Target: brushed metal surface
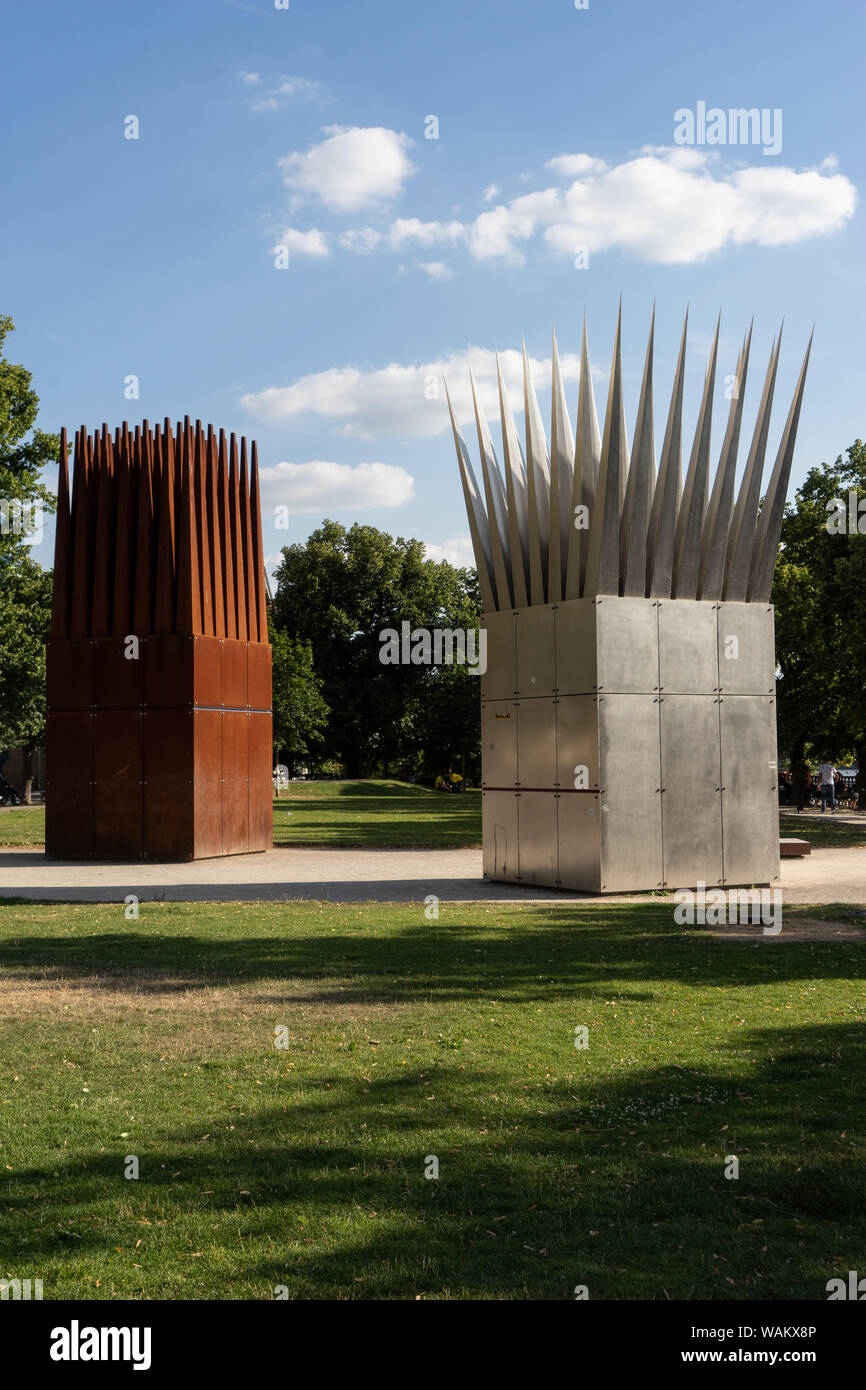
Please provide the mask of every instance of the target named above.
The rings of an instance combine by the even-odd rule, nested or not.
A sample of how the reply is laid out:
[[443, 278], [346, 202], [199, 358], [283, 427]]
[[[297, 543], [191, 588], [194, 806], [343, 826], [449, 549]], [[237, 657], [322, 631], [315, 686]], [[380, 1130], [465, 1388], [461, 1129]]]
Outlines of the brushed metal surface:
[[598, 697], [601, 798], [601, 890], [609, 893], [660, 887], [663, 882], [659, 715], [658, 698], [648, 694], [617, 694]]
[[513, 611], [484, 613], [481, 623], [487, 634], [487, 669], [480, 677], [482, 699], [512, 699], [517, 687], [516, 660], [516, 618]]
[[[597, 696], [586, 695], [559, 696], [556, 705], [556, 765], [553, 786], [569, 790], [574, 789], [576, 778], [586, 789], [599, 787], [598, 725]], [[586, 780], [576, 772], [579, 768], [586, 768]]]
[[717, 607], [714, 603], [691, 600], [663, 600], [658, 605], [659, 661], [659, 686], [662, 693], [713, 695], [718, 686]]
[[551, 696], [554, 692], [555, 678], [555, 615], [553, 606], [540, 604], [534, 607], [519, 609], [516, 622], [517, 668], [517, 691], [520, 696]]
[[719, 684], [723, 694], [775, 695], [774, 611], [769, 604], [721, 602], [718, 616], [718, 642]]
[[518, 800], [519, 838], [518, 870], [521, 883], [548, 886], [554, 885], [558, 877], [558, 849], [557, 808], [562, 800], [549, 791], [521, 791]]
[[601, 889], [601, 821], [599, 796], [575, 795], [560, 795], [558, 799], [558, 866], [559, 886], [577, 891], [598, 893]]
[[653, 600], [637, 598], [602, 598], [596, 602], [597, 622], [597, 690], [607, 693], [651, 693], [658, 684], [658, 611]]
[[557, 606], [555, 628], [555, 672], [558, 694], [575, 694], [592, 693], [597, 682], [596, 621], [597, 606], [592, 599], [564, 600]]
[[485, 876], [494, 880], [514, 882], [518, 879], [518, 796], [511, 792], [492, 792], [484, 791], [482, 795], [483, 871]]
[[779, 847], [775, 700], [770, 696], [722, 696], [720, 704], [722, 794], [723, 873], [725, 883], [732, 885], [767, 884], [779, 877]]
[[714, 887], [722, 882], [722, 815], [719, 744], [719, 703], [713, 694], [665, 694], [660, 701], [663, 861], [665, 885], [669, 887], [694, 887], [699, 880]]
[[521, 699], [517, 704], [517, 783], [522, 788], [540, 788], [553, 789], [556, 769], [556, 732], [555, 709], [553, 698]]
[[513, 700], [483, 701], [481, 711], [482, 771], [482, 785], [497, 788], [517, 786], [517, 703]]

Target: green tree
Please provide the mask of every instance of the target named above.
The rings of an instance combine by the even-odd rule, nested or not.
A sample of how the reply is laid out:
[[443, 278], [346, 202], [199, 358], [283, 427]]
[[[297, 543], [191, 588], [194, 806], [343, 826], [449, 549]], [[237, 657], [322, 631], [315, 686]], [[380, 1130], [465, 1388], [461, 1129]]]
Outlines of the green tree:
[[273, 733], [275, 752], [286, 759], [291, 774], [298, 763], [309, 760], [322, 743], [327, 722], [328, 708], [321, 694], [321, 686], [313, 666], [312, 650], [309, 641], [290, 635], [287, 631], [271, 630], [273, 670]]
[[[855, 494], [855, 515], [860, 500], [866, 500], [866, 446], [858, 439], [832, 465], [825, 463], [811, 469], [786, 511], [773, 591], [776, 614], [777, 659], [782, 675], [778, 683], [780, 746], [794, 758], [801, 756], [809, 745], [814, 754], [842, 759], [854, 754], [860, 769], [860, 805], [866, 807], [866, 528], [866, 513], [859, 518], [863, 530], [848, 528], [849, 493]], [[837, 522], [836, 502], [844, 503], [844, 529]]]
[[22, 743], [25, 751], [25, 800], [30, 800], [32, 755], [44, 739], [45, 699], [45, 644], [50, 624], [51, 576], [30, 559], [27, 538], [14, 525], [11, 503], [40, 505], [44, 511], [54, 510], [54, 497], [41, 481], [42, 469], [58, 457], [59, 437], [34, 428], [39, 404], [30, 373], [21, 365], [10, 362], [4, 354], [5, 340], [14, 327], [11, 317], [0, 315], [0, 503], [3, 519], [0, 528], [0, 746]]
[[[350, 777], [397, 770], [405, 764], [420, 765], [424, 751], [438, 735], [432, 727], [428, 703], [442, 673], [426, 665], [382, 664], [380, 633], [408, 622], [411, 628], [472, 628], [480, 621], [477, 581], [473, 572], [426, 559], [422, 542], [393, 537], [372, 527], [355, 524], [348, 529], [329, 519], [302, 544], [284, 548], [273, 611], [277, 628], [308, 640], [329, 712], [326, 751], [341, 761]], [[473, 683], [472, 714], [454, 708], [453, 720], [471, 720], [463, 735], [467, 752], [478, 744], [480, 719], [477, 678], [460, 673]]]

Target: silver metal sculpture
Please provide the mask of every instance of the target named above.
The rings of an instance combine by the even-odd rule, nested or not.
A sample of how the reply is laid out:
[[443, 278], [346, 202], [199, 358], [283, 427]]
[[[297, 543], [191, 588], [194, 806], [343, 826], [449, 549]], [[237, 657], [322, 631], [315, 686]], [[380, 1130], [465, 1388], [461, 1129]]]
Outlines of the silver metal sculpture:
[[551, 435], [548, 447], [524, 345], [524, 453], [497, 358], [503, 468], [472, 379], [482, 487], [448, 401], [488, 633], [487, 671], [481, 680], [485, 875], [495, 879], [602, 892], [708, 885], [766, 885], [779, 880], [773, 611], [769, 601], [811, 344], [807, 348], [763, 505], [759, 499], [782, 335], [773, 344], [744, 475], [736, 492], [735, 475], [751, 343], [751, 327], [740, 350], [720, 457], [710, 492], [710, 443], [719, 328], [715, 331], [685, 481], [682, 472], [682, 421], [687, 323], [683, 330], [657, 472], [653, 412], [654, 312], [631, 448], [627, 438], [621, 368], [621, 313], [618, 317], [603, 434], [599, 432], [584, 323], [576, 430], [573, 436], [553, 335]]

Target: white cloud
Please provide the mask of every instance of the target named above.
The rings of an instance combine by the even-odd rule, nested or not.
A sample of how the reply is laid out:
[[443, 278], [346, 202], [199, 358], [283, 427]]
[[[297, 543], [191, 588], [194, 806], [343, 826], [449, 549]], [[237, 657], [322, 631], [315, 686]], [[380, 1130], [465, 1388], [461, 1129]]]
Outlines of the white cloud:
[[431, 262], [417, 262], [418, 268], [430, 278], [437, 280], [443, 280], [453, 278], [454, 271], [442, 261], [433, 261]]
[[369, 254], [379, 246], [383, 240], [382, 233], [370, 227], [350, 229], [341, 234], [340, 243], [344, 248], [363, 254]]
[[730, 245], [775, 245], [791, 243], [838, 230], [852, 215], [857, 196], [855, 187], [844, 175], [762, 166], [715, 172], [717, 161], [709, 152], [691, 148], [646, 152], [611, 169], [585, 155], [559, 156], [548, 164], [567, 176], [582, 167], [587, 170], [568, 187], [548, 189], [519, 198], [480, 215], [469, 228], [469, 248], [476, 259], [521, 264], [525, 258], [519, 245], [540, 233], [552, 252], [570, 256], [579, 244], [594, 253], [618, 247], [657, 264], [684, 264], [700, 261]]
[[378, 462], [351, 465], [319, 460], [302, 463], [281, 462], [260, 472], [264, 509], [281, 504], [288, 505], [290, 512], [303, 513], [354, 511], [372, 507], [400, 507], [413, 498], [414, 479], [403, 468]]
[[260, 74], [241, 70], [238, 74], [239, 79], [247, 85], [260, 85], [262, 80]]
[[557, 156], [547, 161], [544, 167], [550, 169], [564, 177], [576, 178], [591, 172], [603, 172], [607, 167], [605, 161], [583, 153], [564, 155]]
[[391, 225], [388, 235], [391, 246], [398, 249], [408, 242], [413, 241], [427, 247], [442, 241], [452, 244], [465, 238], [466, 232], [464, 225], [457, 220], [446, 223], [436, 221], [424, 222], [416, 218], [409, 219], [396, 219]]
[[295, 151], [278, 162], [285, 183], [297, 196], [318, 198], [334, 212], [344, 213], [391, 201], [401, 193], [406, 180], [415, 170], [406, 152], [412, 141], [405, 134], [381, 127], [366, 128], [333, 126], [324, 128], [325, 139], [302, 154]]
[[263, 89], [251, 106], [252, 111], [279, 110], [290, 100], [310, 101], [318, 97], [322, 89], [322, 83], [298, 76], [282, 76], [275, 85], [264, 89], [261, 74], [240, 72], [239, 77], [248, 85]]
[[[499, 420], [495, 351], [471, 346], [423, 364], [390, 364], [384, 368], [368, 370], [349, 365], [301, 377], [287, 387], [272, 387], [242, 396], [241, 406], [257, 419], [284, 426], [302, 417], [317, 417], [332, 424], [345, 435], [369, 439], [386, 436], [418, 438], [436, 436], [450, 428], [442, 377], [446, 378], [459, 424], [474, 423], [467, 362], [472, 364], [480, 400], [492, 426]], [[503, 374], [516, 411], [522, 398], [522, 354], [512, 348], [500, 353]], [[529, 359], [537, 390], [542, 391], [549, 387], [552, 360]], [[579, 379], [579, 356], [567, 353], [560, 357], [564, 381], [572, 383]], [[576, 401], [572, 401], [572, 414], [576, 413]]]
[[470, 536], [466, 533], [444, 541], [440, 544], [424, 541], [426, 558], [436, 561], [445, 561], [458, 568], [475, 567], [475, 560]]
[[283, 230], [278, 239], [279, 243], [286, 246], [291, 254], [316, 258], [321, 258], [329, 256], [330, 252], [325, 235], [318, 229], [311, 229], [304, 231], [289, 227]]
[[499, 195], [500, 189], [495, 183], [491, 183], [482, 191], [482, 200], [485, 202], [489, 202]]

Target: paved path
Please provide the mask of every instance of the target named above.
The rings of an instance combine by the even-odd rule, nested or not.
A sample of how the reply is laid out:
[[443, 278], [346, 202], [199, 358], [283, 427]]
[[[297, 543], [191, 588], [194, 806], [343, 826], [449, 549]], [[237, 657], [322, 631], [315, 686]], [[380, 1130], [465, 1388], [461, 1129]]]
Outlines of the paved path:
[[[354, 902], [421, 901], [430, 893], [445, 901], [555, 902], [560, 901], [597, 902], [655, 900], [650, 895], [594, 896], [487, 882], [482, 877], [480, 850], [338, 849], [277, 848], [265, 853], [187, 863], [130, 865], [48, 861], [41, 849], [0, 849], [0, 896], [52, 901], [119, 902], [129, 893], [144, 901], [158, 899], [188, 901], [241, 900], [285, 901], [302, 899]], [[782, 860], [782, 885], [785, 903], [819, 904], [829, 902], [866, 904], [866, 849], [815, 849], [808, 858]]]

